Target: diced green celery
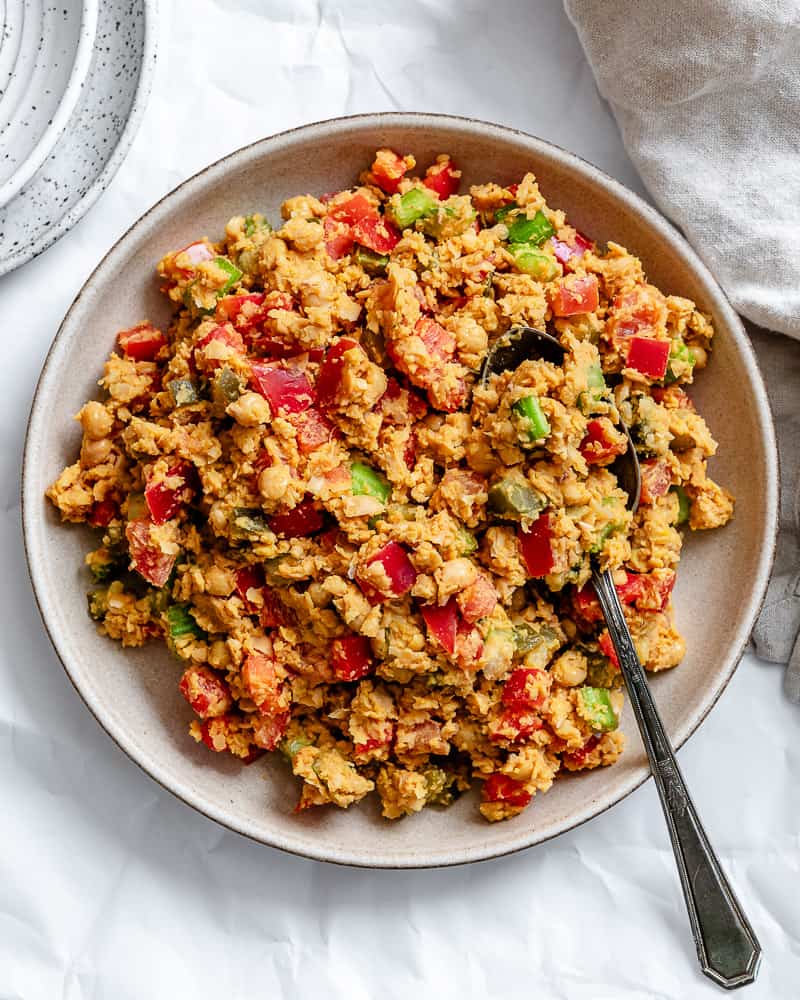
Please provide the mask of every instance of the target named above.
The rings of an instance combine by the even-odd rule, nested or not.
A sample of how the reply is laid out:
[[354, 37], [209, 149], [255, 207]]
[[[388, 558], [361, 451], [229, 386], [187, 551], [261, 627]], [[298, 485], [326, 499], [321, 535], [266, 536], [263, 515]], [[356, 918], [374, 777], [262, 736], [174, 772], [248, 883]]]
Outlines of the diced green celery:
[[232, 537], [236, 539], [245, 539], [259, 536], [268, 531], [268, 524], [262, 511], [257, 508], [234, 508], [230, 515], [230, 527]]
[[594, 730], [605, 732], [614, 730], [618, 727], [619, 721], [612, 706], [608, 689], [601, 687], [584, 686], [578, 689], [579, 702], [578, 707], [579, 714], [589, 723]]
[[488, 495], [488, 505], [495, 513], [515, 520], [536, 518], [547, 504], [546, 500], [528, 484], [521, 476], [510, 474], [497, 482], [490, 489]]
[[530, 395], [518, 400], [513, 404], [512, 409], [520, 418], [529, 441], [533, 442], [544, 439], [550, 434], [551, 428], [546, 416], [542, 410], [537, 396]]
[[509, 214], [509, 213], [517, 211], [519, 207], [516, 202], [512, 202], [503, 206], [502, 206], [495, 211], [494, 218], [496, 223], [504, 220]]
[[413, 188], [398, 197], [397, 195], [387, 204], [386, 215], [401, 231], [410, 227], [418, 220], [438, 212], [439, 202], [434, 193], [424, 188]]
[[598, 534], [596, 539], [590, 547], [588, 551], [592, 554], [596, 554], [600, 552], [608, 538], [615, 533], [624, 529], [626, 525], [622, 522], [613, 522], [605, 524]]
[[391, 487], [385, 478], [368, 465], [354, 461], [351, 465], [351, 487], [353, 495], [369, 495], [385, 504], [391, 495]]
[[672, 340], [667, 369], [664, 378], [664, 383], [668, 385], [675, 382], [680, 376], [674, 372], [673, 362], [677, 362], [682, 366], [688, 365], [690, 369], [693, 368], [696, 362], [696, 358], [693, 352], [680, 338]]
[[552, 280], [561, 273], [560, 267], [557, 260], [528, 243], [520, 243], [518, 244], [509, 244], [508, 249], [512, 255], [519, 271], [529, 274], [538, 280], [544, 282]]
[[215, 404], [223, 409], [238, 399], [245, 389], [245, 385], [241, 377], [225, 364], [215, 375], [212, 384], [212, 398]]
[[174, 640], [187, 635], [192, 635], [198, 638], [205, 638], [207, 634], [198, 624], [190, 612], [190, 606], [187, 602], [183, 604], [174, 604], [167, 608], [165, 614], [169, 638]]
[[526, 244], [539, 245], [548, 238], [554, 235], [555, 231], [550, 222], [541, 210], [538, 210], [532, 219], [522, 214], [516, 216], [508, 227], [508, 242], [515, 244]]
[[89, 616], [96, 621], [103, 621], [108, 611], [108, 588], [103, 588], [91, 591], [87, 595]]
[[672, 485], [669, 490], [677, 495], [679, 503], [679, 512], [676, 524], [681, 525], [686, 524], [689, 520], [691, 509], [691, 500], [683, 487], [679, 485]]
[[176, 408], [192, 404], [198, 402], [199, 398], [196, 387], [193, 381], [189, 379], [174, 379], [167, 383], [167, 387], [173, 400], [173, 403]]
[[387, 266], [389, 262], [389, 254], [380, 254], [360, 245], [356, 247], [356, 261], [363, 269], [366, 273], [372, 277], [380, 277], [385, 275]]
[[272, 227], [266, 218], [260, 213], [254, 213], [245, 217], [244, 224], [244, 232], [246, 237], [251, 237], [255, 234], [257, 230], [264, 230], [268, 233], [271, 232]]
[[311, 740], [302, 735], [284, 739], [279, 745], [279, 750], [290, 763], [296, 754], [305, 747], [311, 745]]
[[478, 543], [475, 535], [463, 526], [459, 526], [457, 531], [459, 551], [462, 556], [467, 556], [476, 551], [478, 547]]
[[225, 295], [232, 289], [243, 276], [243, 272], [227, 258], [222, 256], [215, 257], [215, 264], [226, 274], [227, 278], [224, 284], [216, 293], [218, 298]]

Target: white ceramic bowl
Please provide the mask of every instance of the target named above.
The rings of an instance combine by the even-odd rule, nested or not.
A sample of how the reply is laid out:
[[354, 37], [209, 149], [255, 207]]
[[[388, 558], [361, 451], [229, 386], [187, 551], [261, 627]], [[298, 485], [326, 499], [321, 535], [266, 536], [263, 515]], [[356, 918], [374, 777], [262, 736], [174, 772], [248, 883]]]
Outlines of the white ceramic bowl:
[[721, 444], [711, 472], [737, 495], [736, 519], [722, 530], [688, 539], [675, 594], [677, 617], [689, 650], [681, 667], [653, 679], [653, 689], [671, 737], [678, 746], [694, 731], [725, 687], [742, 653], [765, 590], [773, 555], [777, 517], [777, 463], [774, 433], [764, 386], [742, 326], [708, 271], [676, 231], [642, 200], [587, 163], [539, 139], [495, 125], [433, 115], [385, 114], [341, 119], [300, 128], [256, 143], [205, 169], [158, 203], [129, 230], [92, 274], [67, 315], [47, 359], [32, 408], [23, 469], [23, 521], [30, 572], [45, 625], [70, 678], [92, 712], [122, 749], [160, 783], [209, 817], [258, 841], [312, 858], [367, 866], [414, 867], [454, 864], [489, 858], [536, 844], [594, 816], [620, 800], [648, 776], [647, 762], [629, 709], [622, 719], [629, 746], [617, 766], [561, 779], [518, 818], [490, 826], [479, 817], [472, 793], [443, 813], [432, 809], [394, 824], [380, 819], [376, 804], [369, 800], [346, 812], [327, 807], [293, 815], [298, 790], [284, 763], [273, 754], [248, 767], [193, 743], [185, 733], [191, 713], [175, 687], [181, 668], [159, 644], [131, 653], [97, 634], [85, 611], [86, 575], [82, 560], [91, 543], [88, 529], [62, 525], [43, 495], [47, 486], [77, 454], [80, 431], [71, 416], [95, 393], [100, 368], [118, 329], [142, 320], [165, 321], [169, 311], [158, 290], [153, 267], [162, 254], [200, 235], [220, 235], [229, 216], [262, 209], [275, 220], [285, 197], [302, 192], [320, 193], [350, 185], [380, 145], [414, 152], [423, 164], [442, 151], [450, 152], [463, 169], [466, 185], [489, 178], [510, 183], [532, 168], [550, 204], [564, 208], [575, 225], [601, 242], [613, 238], [641, 256], [650, 279], [665, 291], [690, 296], [713, 315], [718, 335], [710, 367], [699, 378], [693, 394]]
[[0, 154], [0, 206], [7, 204], [34, 175], [54, 147], [76, 106], [91, 63], [98, 13], [98, 0], [61, 0], [57, 4], [45, 0], [4, 0], [4, 28], [0, 45]]

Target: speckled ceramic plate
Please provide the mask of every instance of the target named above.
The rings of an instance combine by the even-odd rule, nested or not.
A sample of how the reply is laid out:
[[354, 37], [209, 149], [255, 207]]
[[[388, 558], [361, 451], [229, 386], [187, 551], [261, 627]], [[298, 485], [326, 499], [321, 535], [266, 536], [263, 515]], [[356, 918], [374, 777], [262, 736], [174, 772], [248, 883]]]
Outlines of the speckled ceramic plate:
[[156, 54], [157, 0], [104, 0], [100, 3], [91, 62], [78, 102], [59, 141], [41, 166], [16, 196], [0, 210], [0, 275], [12, 270], [48, 248], [84, 215], [109, 183], [124, 158], [135, 135], [149, 94]]
[[616, 240], [641, 257], [650, 279], [665, 291], [691, 297], [713, 316], [718, 334], [710, 366], [702, 374], [692, 392], [721, 444], [711, 473], [737, 495], [736, 517], [725, 529], [688, 538], [675, 592], [677, 618], [689, 646], [683, 665], [652, 679], [654, 693], [673, 741], [679, 746], [696, 729], [726, 686], [745, 645], [766, 588], [773, 555], [777, 518], [777, 455], [769, 405], [752, 350], [740, 322], [708, 271], [679, 234], [642, 200], [592, 166], [544, 141], [498, 126], [447, 117], [403, 114], [364, 116], [316, 124], [263, 140], [217, 163], [180, 186], [139, 220], [100, 263], [68, 313], [47, 359], [31, 413], [23, 469], [23, 522], [30, 572], [45, 625], [71, 679], [92, 712], [123, 750], [161, 784], [208, 816], [258, 841], [313, 858], [374, 867], [415, 867], [455, 864], [498, 856], [544, 841], [604, 811], [642, 783], [650, 772], [629, 707], [621, 720], [629, 745], [616, 766], [562, 778], [514, 820], [489, 825], [480, 818], [474, 791], [445, 812], [432, 809], [392, 824], [380, 818], [374, 796], [348, 811], [324, 808], [293, 814], [299, 788], [279, 755], [269, 755], [247, 767], [228, 755], [212, 753], [186, 736], [191, 713], [176, 687], [181, 668], [160, 643], [130, 652], [98, 635], [86, 612], [84, 554], [95, 544], [88, 528], [62, 525], [43, 493], [64, 466], [77, 457], [81, 433], [72, 416], [97, 390], [97, 378], [118, 329], [147, 318], [165, 323], [168, 311], [153, 270], [160, 256], [202, 234], [221, 234], [230, 216], [261, 209], [277, 220], [281, 201], [298, 192], [320, 193], [351, 185], [379, 146], [414, 152], [422, 164], [447, 150], [463, 168], [466, 185], [491, 178], [509, 184], [532, 169], [551, 204], [565, 209], [572, 223], [599, 241]]
[[60, 136], [76, 106], [91, 62], [97, 19], [97, 0], [0, 0], [2, 20], [0, 39], [0, 206], [7, 204], [40, 167]]

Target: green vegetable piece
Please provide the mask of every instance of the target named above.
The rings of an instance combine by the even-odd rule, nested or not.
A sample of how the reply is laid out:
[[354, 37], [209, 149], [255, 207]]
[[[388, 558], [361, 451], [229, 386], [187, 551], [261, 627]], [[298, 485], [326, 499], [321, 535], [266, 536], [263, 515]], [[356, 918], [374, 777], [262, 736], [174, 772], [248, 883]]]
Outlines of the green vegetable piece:
[[440, 768], [433, 767], [426, 769], [423, 773], [427, 788], [426, 803], [446, 807], [452, 804], [457, 796], [457, 790], [453, 787], [455, 776]]
[[87, 594], [88, 610], [90, 617], [94, 620], [99, 622], [103, 621], [108, 611], [108, 588], [103, 588], [91, 591]]
[[509, 213], [517, 211], [519, 207], [516, 202], [512, 202], [503, 206], [502, 206], [495, 211], [494, 218], [496, 223], [504, 220], [509, 214]]
[[587, 665], [586, 684], [591, 688], [611, 688], [620, 685], [622, 675], [614, 666], [609, 658], [599, 652], [593, 652], [582, 650], [587, 658]]
[[154, 615], [160, 615], [165, 613], [171, 605], [172, 596], [172, 583], [169, 582], [162, 587], [157, 589], [151, 589], [148, 594], [152, 611]]
[[216, 294], [218, 298], [228, 293], [237, 283], [243, 277], [243, 271], [241, 270], [229, 260], [225, 257], [219, 256], [215, 258], [215, 264], [227, 275], [227, 279], [224, 285], [218, 290]]
[[677, 495], [679, 503], [679, 511], [676, 525], [682, 525], [688, 523], [691, 510], [691, 500], [683, 487], [679, 485], [672, 485], [669, 490]]
[[207, 634], [198, 624], [190, 612], [190, 606], [187, 602], [183, 604], [174, 604], [167, 608], [165, 615], [168, 630], [169, 638], [173, 640], [187, 635], [191, 635], [200, 638], [205, 638]]
[[260, 213], [254, 213], [245, 217], [244, 222], [244, 232], [246, 237], [251, 237], [255, 234], [257, 230], [264, 230], [271, 233], [271, 226], [267, 219]]
[[144, 517], [148, 516], [149, 511], [145, 499], [144, 493], [135, 492], [128, 495], [127, 510], [127, 517], [129, 521], [137, 520]]
[[388, 204], [386, 210], [387, 217], [402, 231], [413, 225], [417, 220], [432, 215], [438, 211], [439, 202], [433, 192], [423, 188], [412, 188], [398, 198], [393, 198]]
[[589, 550], [591, 554], [596, 554], [600, 552], [608, 538], [615, 533], [624, 529], [626, 524], [619, 522], [611, 522], [603, 526]]
[[351, 487], [353, 495], [371, 495], [385, 505], [391, 494], [391, 487], [383, 477], [368, 465], [354, 461], [351, 465]]
[[103, 582], [124, 569], [125, 561], [119, 552], [114, 552], [106, 547], [101, 547], [87, 555], [87, 564], [94, 579], [98, 582]]
[[284, 739], [279, 745], [278, 749], [286, 758], [290, 763], [299, 751], [305, 747], [312, 745], [312, 741], [305, 736], [301, 735], [290, 738]]
[[383, 367], [389, 367], [384, 334], [380, 331], [372, 330], [365, 328], [362, 332], [360, 342], [371, 361]]
[[511, 408], [521, 419], [522, 429], [526, 432], [528, 440], [532, 442], [544, 439], [550, 434], [551, 428], [546, 416], [542, 410], [538, 398], [532, 395], [517, 400]]
[[246, 539], [261, 536], [269, 530], [267, 522], [262, 511], [257, 508], [234, 508], [230, 515], [230, 524], [231, 534], [234, 539]]
[[578, 689], [579, 705], [579, 713], [595, 730], [606, 732], [614, 730], [618, 727], [619, 721], [611, 703], [608, 688], [584, 686]]
[[[664, 378], [664, 384], [668, 385], [674, 383], [681, 375], [680, 369], [688, 365], [691, 370], [696, 362], [696, 358], [692, 350], [680, 339], [672, 340], [667, 369]], [[680, 370], [677, 375], [674, 369], [673, 361], [678, 363], [674, 366]]]
[[363, 268], [366, 273], [372, 277], [381, 277], [385, 275], [387, 266], [389, 262], [389, 255], [377, 253], [363, 246], [356, 246], [356, 262]]
[[195, 385], [193, 381], [189, 379], [175, 379], [166, 384], [172, 398], [174, 406], [177, 408], [198, 402], [199, 396]]
[[478, 547], [478, 543], [475, 535], [463, 526], [459, 526], [457, 531], [459, 551], [462, 556], [467, 556], [476, 551]]
[[518, 215], [508, 227], [508, 242], [515, 244], [530, 244], [538, 246], [548, 238], [554, 235], [555, 231], [552, 225], [542, 211], [538, 210], [532, 220], [524, 215]]
[[518, 244], [509, 244], [508, 249], [512, 255], [516, 266], [519, 271], [529, 274], [538, 280], [544, 282], [552, 280], [561, 273], [560, 267], [557, 260], [528, 243], [520, 243]]
[[496, 483], [490, 488], [488, 496], [488, 506], [497, 514], [514, 520], [529, 519], [535, 519], [546, 506], [546, 500], [528, 485], [526, 481], [520, 476], [508, 475]]
[[225, 365], [216, 374], [212, 383], [212, 399], [217, 406], [224, 409], [239, 398], [245, 388], [243, 380], [229, 366]]

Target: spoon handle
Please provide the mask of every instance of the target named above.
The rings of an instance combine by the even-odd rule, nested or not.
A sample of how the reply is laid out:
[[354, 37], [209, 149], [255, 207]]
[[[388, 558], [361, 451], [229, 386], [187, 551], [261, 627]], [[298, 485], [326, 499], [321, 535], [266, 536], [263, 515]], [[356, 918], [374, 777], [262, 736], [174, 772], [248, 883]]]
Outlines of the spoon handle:
[[761, 956], [761, 947], [729, 883], [709, 842], [693, 804], [640, 664], [610, 572], [594, 571], [594, 584], [618, 658], [658, 791], [668, 827], [700, 964], [705, 975], [724, 988], [732, 989], [755, 981]]

